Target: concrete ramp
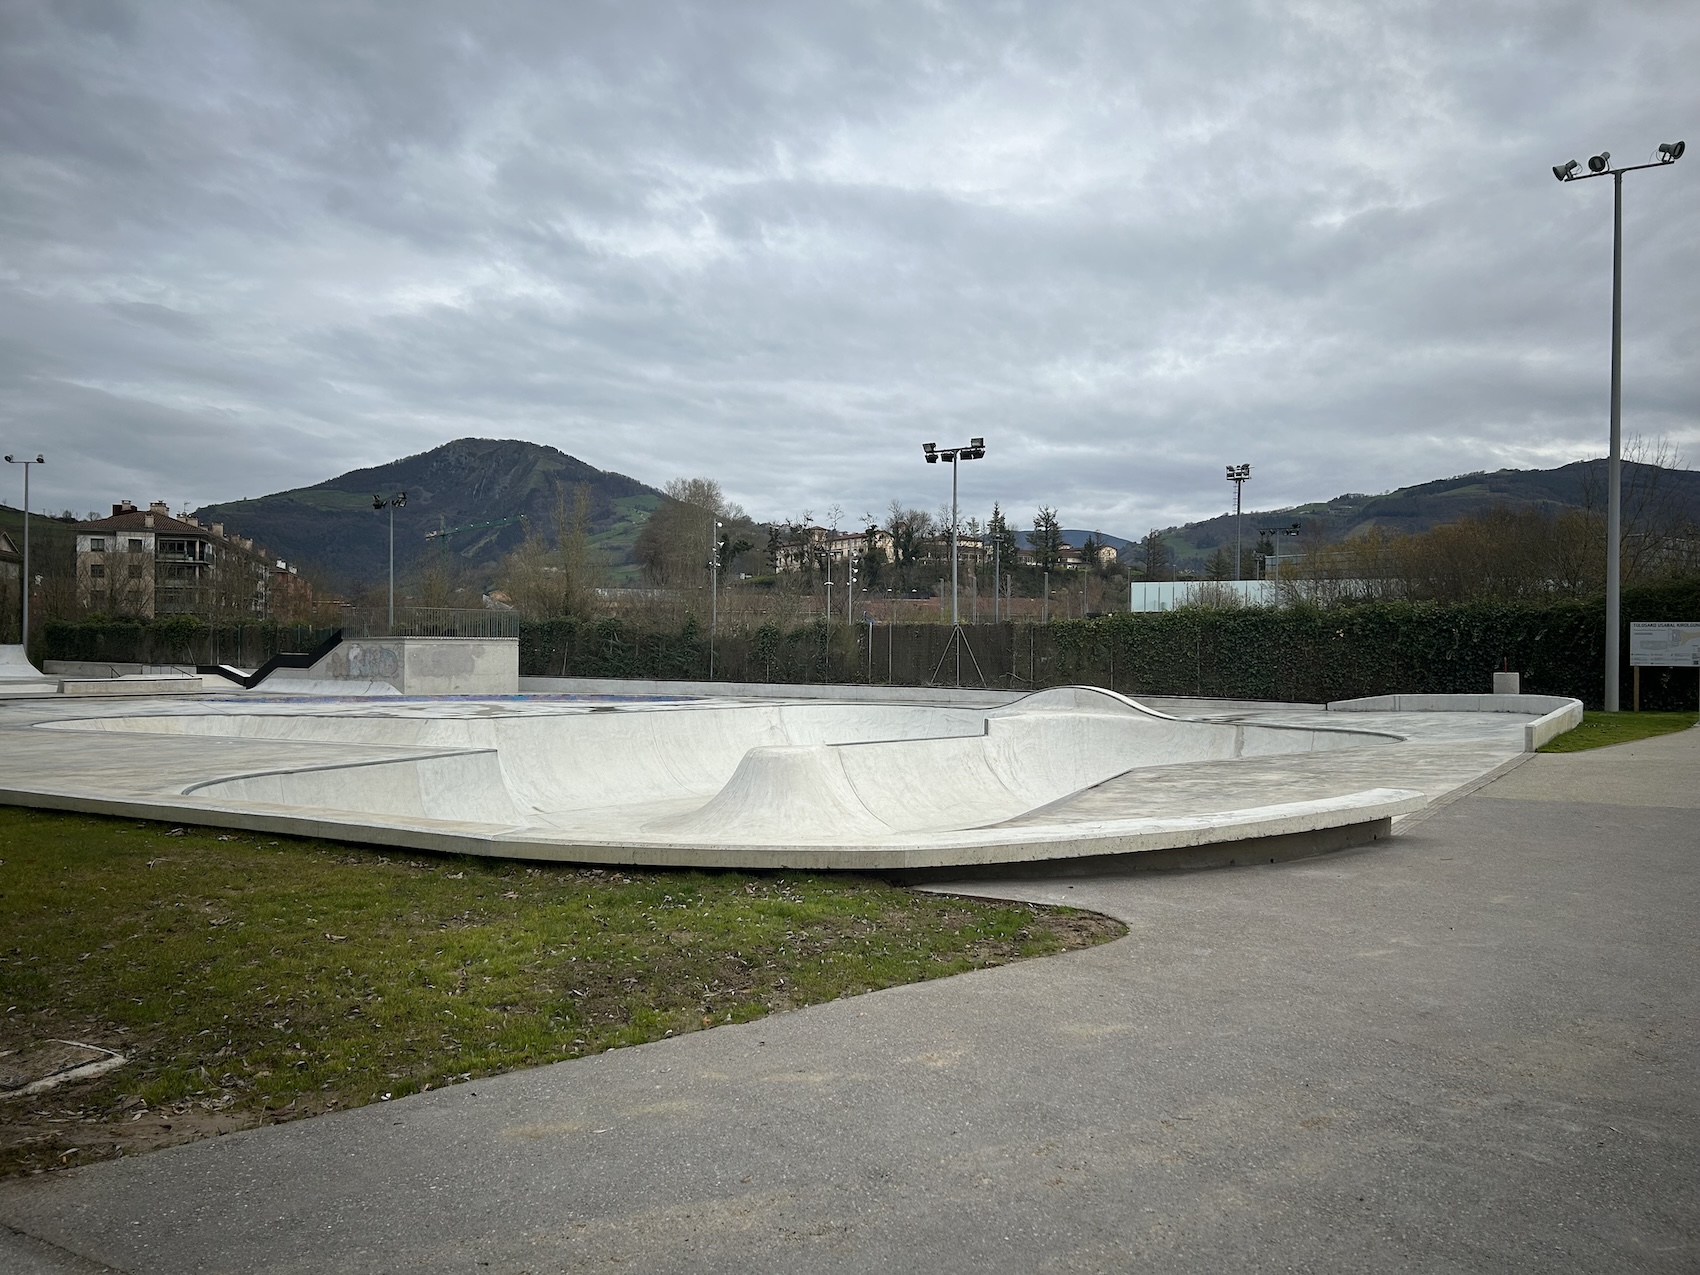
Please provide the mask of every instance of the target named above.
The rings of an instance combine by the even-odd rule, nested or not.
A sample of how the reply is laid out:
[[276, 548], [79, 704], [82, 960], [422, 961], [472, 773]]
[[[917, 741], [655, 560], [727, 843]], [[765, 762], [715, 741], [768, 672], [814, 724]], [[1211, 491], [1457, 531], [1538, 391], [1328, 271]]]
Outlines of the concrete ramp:
[[1118, 696], [1064, 688], [1067, 694], [1042, 693], [1019, 705], [986, 714], [981, 735], [750, 749], [718, 792], [698, 809], [645, 824], [645, 831], [683, 836], [730, 836], [761, 842], [833, 842], [849, 835], [887, 835], [987, 828], [1021, 816], [1133, 770], [1285, 752], [1297, 753], [1366, 745], [1373, 739], [1358, 732], [1311, 731], [1184, 721], [1149, 711]]
[[15, 692], [47, 693], [57, 691], [58, 683], [56, 678], [46, 676], [28, 661], [25, 647], [20, 644], [2, 644], [0, 648], [0, 693]]
[[[174, 737], [172, 755], [198, 736], [217, 757], [221, 738], [245, 764], [180, 782], [171, 798], [184, 812], [333, 837], [363, 828], [387, 843], [570, 860], [732, 867], [899, 868], [1101, 854], [1348, 827], [1367, 838], [1384, 834], [1389, 819], [1422, 803], [1420, 793], [1378, 789], [1310, 803], [1273, 803], [1265, 816], [1244, 805], [1182, 819], [1146, 811], [1137, 798], [1112, 821], [1057, 815], [1067, 801], [1112, 779], [1247, 758], [1378, 747], [1395, 737], [1371, 731], [1180, 719], [1103, 690], [1061, 687], [1001, 706], [774, 700], [601, 705], [523, 701], [223, 702], [200, 711], [163, 709], [43, 721], [46, 730]], [[277, 764], [254, 769], [254, 756], [276, 756]]]

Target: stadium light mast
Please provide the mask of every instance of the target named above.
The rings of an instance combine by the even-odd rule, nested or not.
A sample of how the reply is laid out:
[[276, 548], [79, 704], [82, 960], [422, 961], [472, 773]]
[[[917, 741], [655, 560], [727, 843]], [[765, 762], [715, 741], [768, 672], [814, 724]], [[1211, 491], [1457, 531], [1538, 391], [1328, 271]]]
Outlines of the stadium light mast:
[[1684, 156], [1685, 141], [1659, 144], [1656, 159], [1646, 163], [1611, 168], [1611, 153], [1603, 151], [1589, 159], [1585, 174], [1574, 159], [1551, 169], [1560, 183], [1611, 175], [1614, 185], [1614, 212], [1611, 363], [1606, 570], [1606, 595], [1604, 685], [1604, 711], [1619, 711], [1621, 570], [1621, 333], [1622, 283], [1622, 175], [1630, 171], [1667, 166]]
[[43, 454], [39, 453], [34, 459], [19, 459], [8, 453], [4, 458], [7, 463], [23, 465], [24, 469], [23, 533], [21, 590], [22, 602], [20, 639], [24, 650], [24, 660], [28, 662], [29, 626], [29, 601], [31, 584], [30, 565], [30, 543], [29, 522], [30, 508], [29, 485], [31, 466], [46, 463]]
[[964, 641], [959, 622], [958, 605], [958, 528], [959, 524], [958, 479], [958, 460], [974, 460], [984, 458], [986, 451], [984, 438], [975, 437], [965, 446], [942, 448], [931, 442], [923, 443], [922, 448], [926, 463], [948, 462], [952, 469], [952, 491], [950, 541], [951, 545], [951, 613], [952, 633], [947, 655], [951, 647], [956, 648], [956, 685], [961, 686], [961, 647]]
[[1251, 473], [1251, 464], [1226, 465], [1226, 478], [1235, 485], [1236, 550], [1235, 555], [1235, 581], [1242, 579], [1241, 564], [1242, 520], [1242, 495], [1244, 483], [1249, 480]]
[[389, 510], [389, 575], [388, 598], [388, 621], [389, 635], [394, 637], [394, 512], [396, 508], [405, 506], [407, 501], [407, 493], [403, 491], [396, 493], [387, 499], [377, 495], [373, 495], [373, 507], [375, 511]]

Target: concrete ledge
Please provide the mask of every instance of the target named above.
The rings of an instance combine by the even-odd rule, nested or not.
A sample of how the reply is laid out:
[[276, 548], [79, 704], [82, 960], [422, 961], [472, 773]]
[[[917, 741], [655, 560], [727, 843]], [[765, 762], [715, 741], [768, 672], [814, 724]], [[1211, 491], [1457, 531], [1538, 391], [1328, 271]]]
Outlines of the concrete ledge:
[[1540, 695], [1448, 694], [1396, 694], [1329, 702], [1326, 707], [1329, 712], [1490, 712], [1540, 715], [1552, 713], [1569, 705], [1581, 706], [1579, 701], [1564, 697]]
[[830, 700], [834, 701], [949, 705], [973, 707], [994, 707], [1014, 703], [1033, 693], [970, 688], [917, 687], [856, 684], [789, 684], [582, 678], [519, 677], [519, 693], [682, 698], [754, 698]]
[[75, 660], [46, 660], [43, 664], [43, 671], [50, 676], [75, 678], [106, 679], [135, 675], [196, 675], [195, 664], [150, 664], [131, 662], [85, 661]]
[[87, 696], [137, 696], [197, 694], [203, 690], [202, 678], [194, 675], [165, 674], [161, 675], [128, 675], [116, 678], [61, 678], [57, 687], [60, 694]]
[[1401, 694], [1370, 697], [1331, 702], [1326, 706], [1329, 712], [1451, 712], [1539, 714], [1538, 720], [1525, 726], [1524, 752], [1533, 752], [1556, 736], [1575, 728], [1584, 719], [1581, 701], [1565, 697], [1536, 695]]
[[1538, 750], [1543, 744], [1581, 724], [1584, 714], [1583, 706], [1579, 701], [1569, 700], [1563, 705], [1525, 726], [1525, 753], [1532, 753]]

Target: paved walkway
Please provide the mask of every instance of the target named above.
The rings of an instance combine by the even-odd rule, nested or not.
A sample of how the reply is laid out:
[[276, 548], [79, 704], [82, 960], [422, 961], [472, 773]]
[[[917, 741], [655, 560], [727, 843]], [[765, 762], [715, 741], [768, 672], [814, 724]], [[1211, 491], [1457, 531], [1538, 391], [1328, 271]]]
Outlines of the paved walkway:
[[0, 1269], [94, 1270], [68, 1254], [126, 1271], [964, 1271], [1691, 1271], [1700, 1266], [1700, 842], [1692, 812], [1700, 779], [1700, 731], [1613, 751], [1538, 758], [1376, 847], [1323, 859], [1228, 871], [984, 886], [984, 892], [1080, 903], [1126, 919], [1129, 937], [1097, 949], [833, 1003], [797, 1013], [0, 1188], [0, 1221], [45, 1243], [0, 1231]]

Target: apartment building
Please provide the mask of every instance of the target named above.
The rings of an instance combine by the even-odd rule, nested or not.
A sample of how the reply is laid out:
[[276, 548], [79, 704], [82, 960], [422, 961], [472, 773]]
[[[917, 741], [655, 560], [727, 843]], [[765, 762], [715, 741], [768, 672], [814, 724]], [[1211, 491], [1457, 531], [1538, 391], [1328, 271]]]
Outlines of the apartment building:
[[111, 517], [77, 524], [76, 561], [78, 603], [84, 611], [149, 618], [177, 613], [227, 619], [266, 618], [273, 610], [273, 601], [298, 604], [308, 588], [295, 569], [273, 558], [248, 539], [228, 533], [222, 524], [203, 525], [191, 515], [172, 516], [165, 502], [155, 501], [144, 510], [127, 501], [113, 505]]

